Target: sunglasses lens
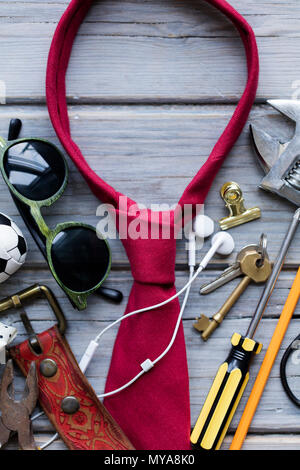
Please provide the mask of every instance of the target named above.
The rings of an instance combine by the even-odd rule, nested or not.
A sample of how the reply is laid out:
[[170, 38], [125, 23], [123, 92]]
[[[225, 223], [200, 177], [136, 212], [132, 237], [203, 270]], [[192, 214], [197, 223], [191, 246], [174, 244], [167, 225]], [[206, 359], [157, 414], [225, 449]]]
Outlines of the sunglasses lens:
[[110, 253], [107, 243], [103, 240], [98, 238], [94, 230], [84, 227], [70, 227], [58, 233], [53, 241], [51, 249], [51, 256], [54, 269], [61, 282], [68, 288], [76, 292], [84, 292], [94, 288], [101, 282], [107, 273], [110, 262]]
[[35, 201], [41, 201], [49, 198], [56, 194], [63, 184], [66, 173], [65, 164], [61, 155], [56, 148], [49, 143], [35, 140], [29, 140], [25, 142], [20, 142], [13, 145], [6, 151], [3, 162], [6, 175], [10, 182], [19, 193], [28, 199]]

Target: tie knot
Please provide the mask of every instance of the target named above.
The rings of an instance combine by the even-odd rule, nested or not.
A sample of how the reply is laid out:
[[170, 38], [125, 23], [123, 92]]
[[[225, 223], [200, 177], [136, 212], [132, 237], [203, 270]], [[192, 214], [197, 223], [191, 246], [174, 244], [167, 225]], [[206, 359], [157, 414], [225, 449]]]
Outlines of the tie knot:
[[153, 240], [149, 239], [145, 240], [141, 239], [137, 240], [132, 240], [128, 239], [123, 241], [131, 266], [132, 274], [135, 280], [142, 283], [151, 284], [174, 284], [175, 280], [176, 239], [164, 239]]

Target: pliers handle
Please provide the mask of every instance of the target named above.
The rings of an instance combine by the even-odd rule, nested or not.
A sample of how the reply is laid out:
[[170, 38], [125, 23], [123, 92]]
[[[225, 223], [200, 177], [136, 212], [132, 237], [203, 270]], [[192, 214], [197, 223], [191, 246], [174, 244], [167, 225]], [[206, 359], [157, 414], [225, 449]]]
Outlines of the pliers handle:
[[30, 367], [21, 401], [17, 402], [14, 397], [14, 388], [13, 384], [14, 376], [13, 360], [9, 359], [5, 368], [2, 379], [0, 395], [0, 408], [2, 415], [0, 419], [0, 445], [1, 447], [8, 442], [11, 432], [17, 432], [19, 444], [22, 450], [38, 450], [34, 441], [30, 416], [34, 409], [38, 398], [38, 387], [36, 370], [36, 366], [33, 361]]

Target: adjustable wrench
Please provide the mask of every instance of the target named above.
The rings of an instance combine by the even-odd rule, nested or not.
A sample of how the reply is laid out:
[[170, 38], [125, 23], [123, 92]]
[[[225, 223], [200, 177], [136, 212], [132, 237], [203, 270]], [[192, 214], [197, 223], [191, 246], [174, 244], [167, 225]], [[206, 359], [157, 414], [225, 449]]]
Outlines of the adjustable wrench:
[[[300, 207], [300, 101], [290, 100], [271, 100], [267, 102], [274, 108], [295, 122], [296, 126], [295, 132], [293, 137], [290, 141], [283, 143], [252, 124], [250, 130], [255, 149], [257, 153], [259, 161], [266, 175], [262, 181], [260, 187], [287, 199]], [[247, 332], [247, 336], [251, 338], [254, 336], [258, 323], [264, 312], [277, 280], [283, 266], [286, 255], [293, 239], [300, 221], [300, 209], [298, 208], [295, 212], [276, 261], [275, 261], [272, 273], [267, 283], [251, 323]]]

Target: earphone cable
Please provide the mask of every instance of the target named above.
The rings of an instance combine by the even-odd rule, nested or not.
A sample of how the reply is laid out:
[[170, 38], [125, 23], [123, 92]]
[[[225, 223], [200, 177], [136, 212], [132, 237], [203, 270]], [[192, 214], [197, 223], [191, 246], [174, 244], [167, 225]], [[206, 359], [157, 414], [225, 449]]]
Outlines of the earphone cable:
[[[162, 303], [148, 307], [150, 308], [141, 309], [143, 312], [149, 310], [153, 309], [166, 304], [173, 300], [186, 291], [185, 295], [175, 327], [173, 333], [170, 343], [160, 356], [153, 361], [153, 365], [157, 364], [169, 351], [174, 343], [177, 335], [181, 320], [184, 313], [187, 302], [189, 296], [191, 285], [200, 273], [202, 272], [203, 268], [200, 263], [200, 265], [194, 274], [194, 267], [190, 265], [190, 275], [189, 280], [185, 286], [176, 294]], [[147, 372], [147, 370], [141, 370], [136, 376], [123, 386], [116, 390], [103, 394], [97, 395], [99, 399], [116, 394], [127, 388], [131, 385]], [[137, 311], [131, 312], [125, 316], [123, 316], [103, 330], [96, 338], [98, 339], [110, 328], [121, 321], [130, 316], [142, 312], [138, 309]], [[50, 446], [59, 436], [57, 432], [54, 436], [39, 448], [43, 450]], [[35, 420], [42, 416], [45, 412], [41, 412], [31, 418], [31, 422]], [[86, 369], [81, 371], [84, 373]]]
[[[191, 286], [192, 283], [200, 273], [202, 270], [198, 270], [194, 276], [194, 268], [190, 266], [190, 277], [188, 282], [181, 291], [178, 292], [178, 295], [172, 297], [166, 301], [156, 305], [151, 306], [151, 310], [155, 308], [158, 308], [173, 300], [186, 290], [186, 293], [178, 317], [173, 333], [172, 337], [168, 345], [161, 355], [151, 362], [151, 367], [148, 369], [144, 369], [140, 372], [131, 380], [121, 387], [113, 391], [102, 394], [96, 395], [100, 398], [105, 398], [116, 394], [127, 388], [131, 385], [155, 365], [167, 354], [173, 345], [175, 341], [181, 321], [186, 305], [188, 299]], [[117, 320], [121, 321], [129, 316], [141, 313], [141, 311], [137, 310]], [[108, 327], [100, 333], [102, 334], [97, 336], [98, 340], [108, 329]], [[110, 325], [111, 328], [115, 323]], [[145, 311], [144, 309], [141, 310]]]
[[[91, 341], [79, 364], [80, 369], [84, 374], [91, 361], [99, 344], [98, 342], [103, 335], [111, 328], [125, 319], [137, 314], [160, 308], [179, 297], [184, 292], [186, 292], [171, 339], [168, 345], [161, 355], [152, 362], [149, 358], [141, 364], [142, 370], [132, 379], [121, 387], [113, 391], [98, 395], [98, 398], [103, 398], [114, 395], [129, 387], [143, 375], [154, 367], [168, 352], [174, 343], [186, 305], [189, 295], [191, 286], [198, 276], [206, 267], [208, 263], [222, 243], [221, 237], [219, 237], [202, 260], [195, 273], [195, 268], [193, 264], [190, 265], [190, 271], [189, 280], [181, 290], [166, 300], [154, 305], [133, 311], [121, 317], [109, 325], [96, 336], [94, 340]], [[56, 434], [40, 448], [44, 449], [54, 442], [57, 438], [59, 434]], [[40, 413], [31, 419], [33, 421], [39, 417], [44, 413]]]

